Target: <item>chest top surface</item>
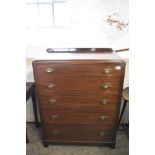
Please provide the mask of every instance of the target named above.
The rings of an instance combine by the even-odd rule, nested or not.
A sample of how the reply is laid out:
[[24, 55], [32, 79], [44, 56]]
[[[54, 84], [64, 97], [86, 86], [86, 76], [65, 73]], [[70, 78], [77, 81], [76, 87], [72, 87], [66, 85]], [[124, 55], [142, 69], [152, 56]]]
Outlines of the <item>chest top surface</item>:
[[37, 60], [117, 60], [121, 60], [121, 59], [117, 54], [116, 52], [109, 48], [74, 48], [76, 49], [70, 48], [66, 48], [68, 49], [54, 49], [49, 52], [39, 55], [34, 59]]

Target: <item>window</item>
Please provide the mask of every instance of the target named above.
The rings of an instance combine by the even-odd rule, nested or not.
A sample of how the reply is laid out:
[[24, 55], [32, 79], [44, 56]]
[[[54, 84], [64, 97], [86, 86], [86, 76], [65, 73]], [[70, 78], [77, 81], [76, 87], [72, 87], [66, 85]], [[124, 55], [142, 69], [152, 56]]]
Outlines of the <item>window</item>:
[[26, 0], [26, 9], [27, 18], [26, 16], [27, 22], [27, 28], [49, 28], [60, 27], [64, 27], [68, 25], [68, 18], [69, 20], [67, 5], [67, 1], [63, 0]]
[[[46, 50], [45, 49], [49, 47], [63, 47], [61, 48], [70, 47], [111, 47], [117, 49], [128, 48], [128, 1], [130, 0], [26, 0], [26, 4], [27, 10], [26, 12], [27, 16], [27, 28], [26, 32], [27, 44], [29, 49], [32, 47], [32, 50], [27, 51], [33, 51], [36, 54]], [[35, 51], [34, 47], [38, 47]], [[29, 52], [28, 56], [32, 54]]]

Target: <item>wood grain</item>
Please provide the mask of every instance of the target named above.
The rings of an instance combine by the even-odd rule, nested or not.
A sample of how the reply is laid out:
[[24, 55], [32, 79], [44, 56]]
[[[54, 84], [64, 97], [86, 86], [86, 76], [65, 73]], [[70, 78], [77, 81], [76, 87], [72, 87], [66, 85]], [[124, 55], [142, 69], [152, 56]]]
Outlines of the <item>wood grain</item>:
[[[64, 64], [62, 66], [62, 63], [58, 64], [52, 63], [48, 64], [50, 63], [43, 64], [45, 63], [37, 65], [36, 70], [39, 74], [38, 80], [43, 80], [44, 78], [49, 79], [53, 77], [88, 77], [103, 77], [101, 78], [108, 77], [120, 77], [121, 75], [121, 66], [116, 64], [112, 64], [92, 65], [86, 64], [88, 65], [82, 65]], [[47, 68], [51, 68], [55, 70], [51, 73], [47, 73], [46, 70]], [[106, 69], [110, 69], [112, 71], [109, 73], [105, 73]]]
[[[51, 94], [47, 94], [43, 95], [40, 96], [40, 101], [39, 103], [41, 108], [44, 109], [71, 109], [69, 110], [78, 109], [91, 109], [102, 110], [115, 109], [117, 105], [118, 96], [110, 95], [106, 95], [103, 93], [82, 94], [64, 94], [64, 95], [52, 93]], [[53, 103], [49, 103], [49, 99], [50, 101], [52, 99], [56, 101]], [[103, 101], [104, 103], [101, 102]]]
[[[107, 78], [64, 78], [66, 79], [58, 78], [54, 78], [56, 79], [47, 80], [49, 79], [44, 79], [44, 81], [38, 83], [38, 91], [40, 95], [44, 95], [47, 94], [49, 95], [53, 93], [62, 94], [70, 94], [87, 93], [102, 93], [114, 95], [118, 95], [119, 91], [120, 79], [118, 78], [111, 79], [109, 78], [105, 79]], [[111, 86], [107, 89], [104, 89], [102, 88], [103, 84], [107, 84]], [[49, 89], [47, 88], [51, 85], [55, 84], [53, 85], [56, 85], [53, 88]]]
[[[48, 140], [54, 140], [61, 141], [65, 140], [70, 141], [90, 141], [94, 140], [101, 141], [113, 141], [114, 133], [114, 127], [112, 126], [98, 126], [78, 125], [60, 125], [56, 125], [50, 126], [46, 125], [45, 129], [44, 127], [45, 133], [45, 138]], [[52, 132], [53, 131], [57, 131], [60, 132], [56, 135], [53, 135]], [[102, 136], [101, 137], [100, 132], [104, 132], [105, 134]]]
[[99, 112], [97, 110], [96, 112], [89, 110], [90, 111], [86, 110], [53, 110], [49, 109], [51, 110], [44, 110], [42, 113], [43, 118], [43, 122], [49, 124], [53, 125], [54, 124], [61, 124], [59, 125], [66, 124], [78, 124], [93, 125], [97, 125], [95, 124], [102, 125], [110, 125], [114, 124], [114, 123], [116, 119], [116, 113], [113, 109], [111, 110], [107, 110], [105, 111], [103, 110]]
[[[121, 99], [121, 95], [123, 87], [124, 74], [125, 68], [125, 62], [120, 59], [114, 60], [75, 60], [65, 60], [60, 60], [55, 61], [47, 60], [33, 61], [34, 76], [36, 84], [38, 102], [42, 125], [42, 132], [43, 136], [42, 138], [44, 146], [46, 146], [49, 144], [71, 144], [94, 145], [106, 145], [110, 146], [114, 149], [115, 144], [119, 115]], [[52, 73], [47, 73], [45, 70], [48, 68], [52, 68]], [[110, 86], [106, 89], [103, 89], [103, 84], [107, 84]], [[108, 100], [108, 104], [101, 104], [104, 99]], [[108, 74], [103, 71], [107, 68], [111, 70]], [[52, 86], [50, 90], [48, 86]], [[113, 52], [110, 53], [113, 55]]]

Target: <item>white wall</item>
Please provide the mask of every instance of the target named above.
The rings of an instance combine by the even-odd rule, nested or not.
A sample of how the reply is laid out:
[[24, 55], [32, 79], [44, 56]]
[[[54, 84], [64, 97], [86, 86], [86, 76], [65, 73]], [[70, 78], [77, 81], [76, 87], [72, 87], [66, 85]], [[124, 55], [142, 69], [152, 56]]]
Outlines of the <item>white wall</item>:
[[[57, 7], [58, 11], [60, 11], [60, 16], [56, 16], [56, 19], [62, 20], [64, 23], [56, 22], [56, 27], [44, 27], [28, 28], [26, 33], [27, 47], [26, 51], [27, 58], [33, 58], [39, 54], [46, 52], [46, 49], [50, 47], [54, 48], [55, 47], [61, 48], [70, 47], [112, 47], [113, 49], [128, 48], [128, 26], [121, 30], [121, 31], [116, 28], [118, 24], [110, 25], [107, 21], [110, 15], [117, 14], [113, 18], [114, 20], [118, 20], [121, 22], [128, 23], [128, 0], [65, 0], [67, 1], [65, 5], [67, 6], [68, 14], [65, 13], [66, 9], [63, 10], [63, 7]], [[65, 17], [66, 21], [63, 21]], [[65, 26], [62, 24], [65, 23]]]

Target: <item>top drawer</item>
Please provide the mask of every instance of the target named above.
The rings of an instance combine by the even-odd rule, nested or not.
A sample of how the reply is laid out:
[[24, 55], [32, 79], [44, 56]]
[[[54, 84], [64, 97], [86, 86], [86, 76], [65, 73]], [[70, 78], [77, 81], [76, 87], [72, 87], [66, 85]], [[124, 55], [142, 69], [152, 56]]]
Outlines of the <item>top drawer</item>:
[[110, 63], [104, 64], [76, 64], [58, 63], [42, 63], [37, 64], [36, 62], [35, 67], [35, 72], [39, 75], [39, 79], [45, 78], [58, 77], [120, 77], [121, 75], [121, 64], [114, 64]]

